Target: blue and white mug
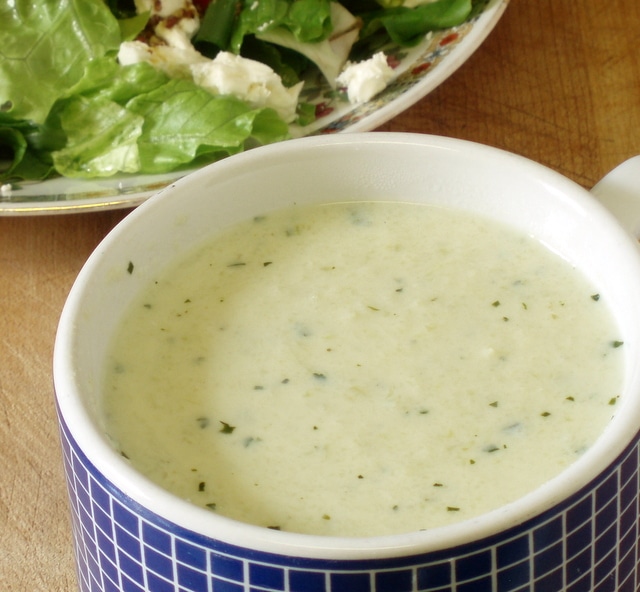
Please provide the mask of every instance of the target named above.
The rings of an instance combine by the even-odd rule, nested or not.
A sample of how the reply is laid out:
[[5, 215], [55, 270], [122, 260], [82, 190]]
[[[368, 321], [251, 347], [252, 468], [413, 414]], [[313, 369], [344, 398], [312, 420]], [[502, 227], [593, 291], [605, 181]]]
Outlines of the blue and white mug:
[[[80, 273], [63, 310], [55, 346], [54, 375], [62, 445], [71, 509], [79, 585], [82, 591], [214, 592], [628, 592], [640, 590], [640, 257], [634, 235], [639, 217], [633, 201], [639, 164], [633, 160], [604, 180], [592, 192], [606, 199], [620, 221], [591, 194], [561, 175], [521, 157], [489, 147], [453, 139], [416, 134], [358, 133], [300, 139], [255, 149], [213, 164], [171, 185], [127, 216], [99, 245]], [[329, 200], [399, 200], [444, 204], [495, 218], [536, 237], [579, 268], [606, 293], [625, 345], [624, 386], [616, 414], [595, 444], [567, 470], [517, 501], [468, 521], [424, 531], [390, 536], [342, 538], [294, 534], [241, 523], [207, 511], [174, 496], [138, 473], [111, 445], [105, 433], [100, 403], [107, 343], [124, 312], [145, 282], [180, 252], [186, 252], [217, 231], [242, 220], [294, 203], [313, 203]], [[126, 267], [134, 252], [140, 273], [129, 274]]]

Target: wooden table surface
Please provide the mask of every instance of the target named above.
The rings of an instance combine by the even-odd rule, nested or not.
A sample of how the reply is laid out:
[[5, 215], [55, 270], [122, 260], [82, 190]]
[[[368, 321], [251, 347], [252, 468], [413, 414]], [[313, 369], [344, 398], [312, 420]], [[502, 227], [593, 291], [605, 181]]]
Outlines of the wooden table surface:
[[[503, 17], [485, 43], [450, 79], [413, 107], [380, 128], [386, 131], [424, 132], [472, 140], [510, 150], [547, 165], [589, 189], [618, 163], [640, 152], [640, 3], [636, 0], [620, 0], [576, 2], [572, 0], [512, 0]], [[54, 407], [51, 369], [53, 344], [59, 314], [75, 276], [94, 247], [128, 211], [123, 210], [48, 217], [0, 217], [0, 590], [57, 592], [76, 589], [69, 521]]]

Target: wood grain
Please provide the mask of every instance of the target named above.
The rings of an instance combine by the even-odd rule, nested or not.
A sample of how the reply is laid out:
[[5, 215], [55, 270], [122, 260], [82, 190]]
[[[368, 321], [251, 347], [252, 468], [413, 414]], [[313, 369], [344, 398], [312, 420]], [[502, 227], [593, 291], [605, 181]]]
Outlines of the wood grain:
[[512, 0], [505, 14], [483, 46], [445, 83], [415, 106], [380, 128], [384, 130], [413, 131], [450, 136], [486, 143], [520, 154], [549, 166], [589, 189], [618, 163], [640, 152], [640, 35], [633, 25], [640, 20], [640, 3], [625, 0], [603, 3], [578, 3], [565, 0]]
[[51, 367], [54, 338], [60, 312], [74, 279], [87, 257], [100, 240], [124, 215], [125, 211], [76, 216], [61, 216], [49, 218], [0, 218], [0, 284], [2, 288], [0, 320], [0, 589], [14, 591], [63, 591], [76, 589], [69, 521], [53, 396]]
[[[564, 174], [588, 189], [617, 164], [640, 152], [640, 5], [636, 0], [575, 2], [570, 0], [512, 0], [504, 16], [482, 47], [444, 84], [407, 111], [379, 129], [430, 133], [472, 140], [506, 149], [540, 162]], [[62, 592], [76, 589], [68, 514], [53, 400], [51, 360], [58, 317], [76, 274], [94, 247], [127, 211], [33, 218], [0, 218], [0, 590]]]

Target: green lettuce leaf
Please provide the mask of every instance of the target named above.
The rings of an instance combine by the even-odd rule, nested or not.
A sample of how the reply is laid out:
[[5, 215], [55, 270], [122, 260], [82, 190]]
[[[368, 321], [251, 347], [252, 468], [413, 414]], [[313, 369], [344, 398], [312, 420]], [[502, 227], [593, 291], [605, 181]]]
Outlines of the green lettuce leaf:
[[[71, 177], [99, 177], [112, 175], [116, 172], [136, 172], [140, 169], [135, 141], [141, 134], [143, 119], [128, 112], [125, 107], [128, 101], [142, 92], [147, 92], [167, 82], [168, 78], [146, 63], [122, 67], [112, 58], [105, 57], [88, 62], [83, 77], [56, 101], [43, 124], [31, 124], [19, 150], [13, 150], [14, 165], [1, 176], [6, 179], [41, 179], [54, 172]], [[9, 135], [0, 136], [0, 146], [9, 144]], [[13, 121], [14, 131], [19, 131], [19, 122]], [[49, 170], [42, 168], [41, 161], [49, 164]]]
[[411, 46], [420, 42], [428, 32], [460, 25], [469, 17], [472, 11], [472, 0], [439, 0], [435, 2], [416, 6], [415, 8], [398, 7], [377, 11], [364, 15], [365, 24], [361, 37], [366, 37], [383, 28], [395, 43], [402, 46]]
[[[287, 124], [271, 109], [253, 109], [234, 97], [216, 97], [187, 80], [172, 80], [146, 63], [122, 67], [113, 58], [105, 57], [90, 62], [85, 69], [84, 76], [54, 103], [44, 123], [20, 122], [6, 114], [0, 120], [0, 145], [9, 146], [13, 161], [10, 171], [6, 171], [2, 177], [41, 178], [51, 171], [51, 161], [58, 174], [73, 178], [93, 178], [109, 176], [118, 173], [154, 173], [167, 172], [197, 160], [200, 164], [241, 151], [249, 144], [263, 144], [287, 139], [289, 132]], [[45, 171], [42, 163], [50, 165]]]
[[285, 122], [272, 109], [251, 109], [243, 102], [232, 97], [216, 97], [186, 80], [169, 80], [160, 87], [130, 99], [124, 106], [100, 93], [89, 96], [75, 95], [56, 104], [47, 123], [51, 130], [60, 129], [66, 138], [65, 146], [51, 154], [57, 172], [67, 177], [86, 178], [109, 176], [119, 172], [132, 173], [163, 173], [194, 162], [209, 162], [244, 150], [247, 143], [264, 144], [287, 139], [289, 131]]
[[169, 77], [146, 62], [122, 66], [113, 57], [106, 57], [99, 59], [93, 60], [87, 64], [83, 77], [65, 93], [66, 98], [80, 95], [89, 98], [95, 98], [100, 97], [114, 101], [123, 106], [130, 100], [138, 95], [147, 93], [163, 85], [169, 81]]
[[41, 126], [26, 120], [17, 120], [5, 113], [0, 112], [0, 161], [3, 165], [0, 175], [0, 181], [11, 179], [19, 179], [40, 180], [46, 178], [52, 171], [51, 159], [45, 154], [40, 155], [31, 148], [31, 138], [40, 133]]
[[56, 112], [60, 125], [66, 136], [67, 140], [65, 147], [52, 153], [55, 170], [66, 177], [86, 178], [110, 176], [120, 172], [135, 173], [140, 171], [137, 141], [141, 135], [144, 122], [143, 118], [122, 107], [115, 102], [99, 96], [91, 99], [79, 95], [66, 101]]
[[193, 40], [194, 45], [198, 51], [207, 56], [213, 58], [219, 50], [225, 51], [228, 50], [232, 32], [233, 32], [239, 7], [241, 9], [241, 0], [215, 0], [210, 3], [200, 24], [200, 28]]
[[135, 39], [145, 28], [149, 20], [150, 12], [146, 12], [141, 14], [125, 18], [119, 18], [118, 21], [122, 41], [130, 41]]
[[133, 17], [137, 15], [137, 10], [135, 4], [135, 0], [104, 0], [113, 14], [119, 19], [125, 19]]
[[12, 164], [0, 175], [0, 179], [42, 179], [54, 172], [73, 177], [106, 176], [118, 171], [136, 172], [139, 165], [134, 140], [141, 134], [142, 120], [126, 111], [126, 103], [138, 94], [150, 91], [168, 82], [168, 77], [145, 63], [122, 67], [110, 56], [88, 62], [81, 80], [71, 87], [55, 102], [44, 123], [40, 124], [16, 119], [7, 114], [0, 113], [0, 150]]
[[315, 64], [325, 77], [328, 83], [333, 87], [336, 79], [348, 58], [354, 43], [358, 39], [361, 21], [340, 4], [333, 1], [330, 5], [330, 12], [332, 32], [330, 37], [311, 43], [300, 42], [293, 33], [284, 27], [271, 28], [256, 34], [257, 39], [291, 49], [303, 55]]
[[237, 20], [230, 42], [230, 49], [235, 53], [240, 54], [244, 37], [278, 28], [284, 28], [292, 34], [297, 41], [304, 43], [315, 43], [328, 38], [332, 31], [330, 0], [261, 0], [257, 3], [253, 0], [246, 0]]
[[68, 88], [80, 79], [88, 62], [118, 48], [120, 41], [120, 26], [104, 2], [83, 0], [16, 0], [0, 4], [0, 105], [16, 119], [28, 119], [39, 123], [43, 122], [56, 99]]
[[195, 159], [212, 161], [221, 157], [241, 152], [248, 143], [265, 144], [289, 138], [289, 126], [271, 109], [253, 109], [234, 97], [214, 96], [186, 80], [171, 80], [165, 85], [147, 94], [138, 96], [128, 103], [127, 109], [143, 117], [145, 122], [138, 143], [142, 173], [159, 173], [169, 171], [190, 163]]

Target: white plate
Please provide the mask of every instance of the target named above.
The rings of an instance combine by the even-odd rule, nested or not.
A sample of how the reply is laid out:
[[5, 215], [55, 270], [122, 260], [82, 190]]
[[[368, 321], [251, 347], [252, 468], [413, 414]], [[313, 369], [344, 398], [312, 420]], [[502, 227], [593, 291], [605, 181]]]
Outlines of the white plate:
[[[308, 80], [301, 98], [314, 103], [322, 114], [312, 125], [303, 128], [291, 127], [291, 133], [294, 137], [341, 132], [369, 131], [383, 124], [411, 106], [447, 79], [475, 52], [497, 23], [510, 0], [485, 0], [485, 4], [477, 15], [460, 26], [436, 32], [428, 36], [421, 44], [409, 49], [393, 45], [382, 48], [395, 66], [396, 77], [385, 90], [369, 102], [356, 106], [348, 104], [345, 95], [316, 80]], [[0, 215], [45, 215], [134, 207], [167, 185], [190, 171], [183, 171], [159, 175], [123, 175], [106, 179], [84, 180], [56, 178], [41, 182], [0, 187]]]

